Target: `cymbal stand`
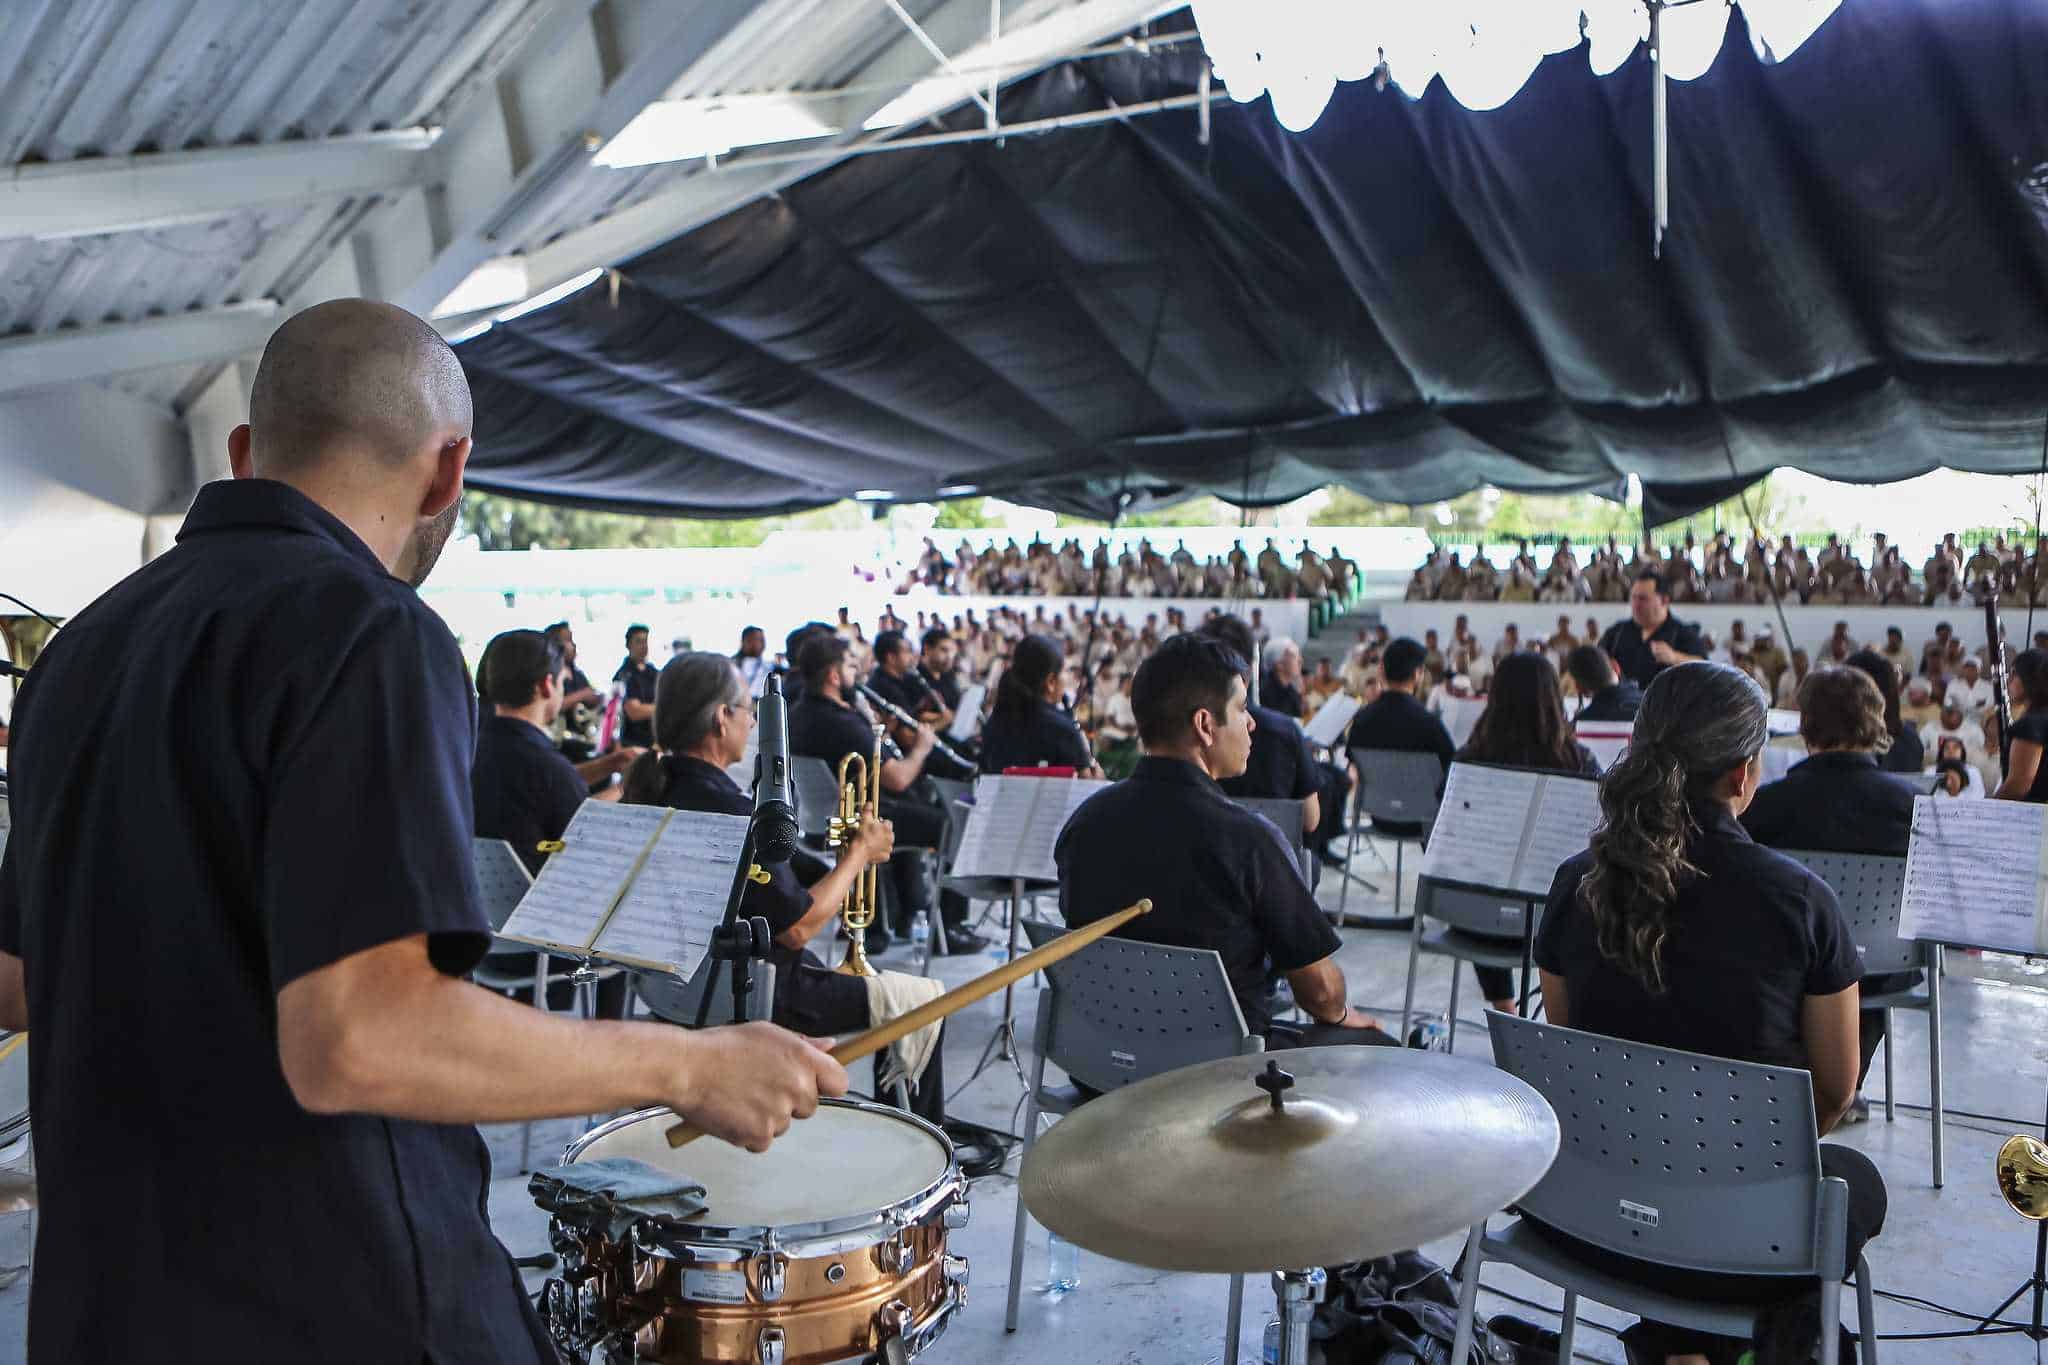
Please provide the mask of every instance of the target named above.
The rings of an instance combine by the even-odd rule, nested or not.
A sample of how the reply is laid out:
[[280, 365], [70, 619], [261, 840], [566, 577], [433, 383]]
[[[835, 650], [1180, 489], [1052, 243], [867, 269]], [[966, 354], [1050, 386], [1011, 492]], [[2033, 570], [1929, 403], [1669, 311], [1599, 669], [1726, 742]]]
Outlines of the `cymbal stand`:
[[1313, 1308], [1324, 1300], [1327, 1288], [1327, 1276], [1324, 1268], [1274, 1271], [1271, 1284], [1278, 1304], [1281, 1333], [1279, 1360], [1282, 1365], [1307, 1365]]

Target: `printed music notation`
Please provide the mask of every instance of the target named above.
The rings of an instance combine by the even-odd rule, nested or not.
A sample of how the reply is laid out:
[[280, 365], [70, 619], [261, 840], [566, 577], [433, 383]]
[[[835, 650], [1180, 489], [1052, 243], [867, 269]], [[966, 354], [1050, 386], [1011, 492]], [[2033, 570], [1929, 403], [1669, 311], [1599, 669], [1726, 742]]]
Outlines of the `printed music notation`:
[[1899, 937], [2024, 954], [2048, 953], [2048, 806], [2006, 801], [1954, 801], [1923, 795], [1915, 799], [1899, 929]]
[[1328, 697], [1303, 728], [1305, 737], [1313, 744], [1326, 748], [1334, 748], [1340, 744], [1351, 721], [1361, 707], [1359, 700], [1347, 693], [1339, 692]]
[[1600, 816], [1597, 781], [1584, 777], [1468, 763], [1453, 763], [1423, 862], [1422, 874], [1441, 880], [1538, 897], [1548, 892], [1560, 863], [1585, 849]]
[[990, 775], [977, 780], [974, 805], [951, 871], [957, 876], [1009, 878], [1056, 882], [1059, 874], [1053, 854], [1058, 837], [1075, 809], [1109, 784], [1104, 780]]

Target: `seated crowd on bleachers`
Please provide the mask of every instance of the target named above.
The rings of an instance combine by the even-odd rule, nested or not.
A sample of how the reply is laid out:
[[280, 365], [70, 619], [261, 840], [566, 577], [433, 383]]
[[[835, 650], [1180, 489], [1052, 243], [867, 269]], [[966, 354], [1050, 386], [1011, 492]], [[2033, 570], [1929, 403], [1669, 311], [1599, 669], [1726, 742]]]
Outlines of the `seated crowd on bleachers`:
[[1305, 545], [1290, 562], [1270, 537], [1254, 558], [1239, 540], [1226, 555], [1198, 559], [1183, 542], [1163, 555], [1146, 539], [1114, 556], [1106, 540], [1098, 540], [1091, 554], [1073, 537], [1056, 548], [1036, 536], [1028, 546], [1020, 548], [1014, 537], [999, 549], [992, 544], [977, 553], [963, 540], [949, 559], [930, 538], [898, 590], [919, 586], [951, 595], [997, 595], [1238, 598], [1246, 597], [1350, 600], [1360, 585], [1357, 565], [1333, 546], [1328, 557]]

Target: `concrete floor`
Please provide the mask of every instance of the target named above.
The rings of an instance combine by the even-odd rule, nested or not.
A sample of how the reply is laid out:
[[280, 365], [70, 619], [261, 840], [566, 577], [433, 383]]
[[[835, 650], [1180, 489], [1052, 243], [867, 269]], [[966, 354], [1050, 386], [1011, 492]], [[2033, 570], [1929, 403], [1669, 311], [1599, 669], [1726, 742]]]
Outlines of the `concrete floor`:
[[[1891, 1210], [1888, 1226], [1868, 1250], [1878, 1289], [1912, 1294], [1977, 1315], [1988, 1311], [2027, 1275], [2034, 1230], [2005, 1207], [1992, 1184], [1992, 1157], [2006, 1133], [2039, 1123], [2048, 1073], [2048, 982], [2014, 962], [1952, 954], [1946, 999], [1947, 1187], [1934, 1191], [1929, 1177], [1930, 1126], [1923, 1110], [1900, 1108], [1897, 1120], [1843, 1129], [1838, 1139], [1868, 1152], [1887, 1177]], [[1082, 1254], [1080, 1288], [1057, 1303], [1027, 1291], [1018, 1334], [1001, 1330], [1015, 1194], [1014, 1162], [1006, 1173], [974, 1182], [972, 1222], [950, 1244], [972, 1262], [970, 1303], [926, 1360], [998, 1365], [1057, 1360], [1063, 1365], [1156, 1365], [1221, 1361], [1226, 1299], [1224, 1279], [1160, 1273]], [[1405, 936], [1346, 929], [1342, 956], [1353, 1000], [1386, 1018], [1398, 1016], [1406, 957]], [[517, 1255], [546, 1248], [546, 1218], [528, 1199], [525, 1176], [517, 1174], [518, 1127], [487, 1129], [499, 1177], [493, 1182], [490, 1211], [500, 1235]], [[2034, 1357], [2033, 1347], [2019, 1336], [1885, 1343], [1886, 1362], [2017, 1362]], [[1015, 1072], [998, 1060], [951, 1104], [954, 1114], [1015, 1131], [1022, 1089]], [[1558, 1292], [1505, 1267], [1489, 1265], [1483, 1276], [1482, 1314], [1514, 1312], [1554, 1326]], [[965, 1082], [1001, 1014], [999, 997], [962, 1013], [948, 1030], [947, 1072], [955, 1087]], [[1895, 1023], [1900, 1101], [1921, 1106], [1927, 1099], [1925, 1027], [1920, 1015], [1900, 1014]], [[0, 1363], [22, 1359], [28, 1280], [0, 1287]], [[1947, 1330], [1972, 1324], [1880, 1298], [1877, 1311], [1881, 1332], [1889, 1335]], [[1612, 1309], [1584, 1306], [1581, 1358], [1619, 1363], [1621, 1348], [1597, 1323], [1619, 1328], [1630, 1320]], [[1261, 1329], [1273, 1307], [1269, 1290], [1257, 1280], [1247, 1284], [1241, 1360], [1257, 1362]], [[1467, 979], [1457, 1051], [1484, 1057], [1488, 1046]], [[1448, 1000], [1448, 964], [1424, 959], [1417, 1001], [1440, 1010]], [[535, 1159], [548, 1161], [584, 1127], [579, 1121], [536, 1125]], [[1023, 1270], [1027, 1289], [1045, 1278], [1045, 1235], [1033, 1226]], [[957, 983], [992, 965], [980, 958], [940, 960], [939, 975]], [[0, 1219], [0, 1265], [23, 1243], [22, 1219]], [[1456, 1238], [1424, 1248], [1446, 1266], [1456, 1261]], [[1017, 1009], [1027, 1039], [1035, 992], [1023, 991]], [[1359, 869], [1384, 884], [1392, 881], [1361, 851]], [[1510, 1293], [1552, 1306], [1547, 1313], [1510, 1302]], [[2008, 1117], [2015, 1123], [1955, 1117], [1956, 1110]], [[900, 949], [882, 961], [902, 967]]]

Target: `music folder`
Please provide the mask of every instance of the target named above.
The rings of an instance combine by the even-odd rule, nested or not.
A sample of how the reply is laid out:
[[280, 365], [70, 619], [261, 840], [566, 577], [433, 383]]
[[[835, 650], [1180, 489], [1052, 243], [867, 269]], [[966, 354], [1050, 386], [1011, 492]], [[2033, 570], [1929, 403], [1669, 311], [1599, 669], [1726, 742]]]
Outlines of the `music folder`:
[[948, 737], [962, 743], [972, 740], [979, 731], [982, 724], [981, 707], [988, 691], [984, 684], [976, 683], [965, 688], [956, 710], [954, 719], [947, 730]]
[[1915, 797], [1898, 935], [1902, 938], [2029, 955], [2048, 953], [2048, 806], [2014, 801], [1958, 800], [1923, 795]]
[[1452, 766], [1420, 871], [1433, 880], [1537, 900], [1547, 896], [1560, 863], [1585, 849], [1600, 818], [1597, 780], [1579, 775], [1458, 762]]
[[1337, 692], [1328, 697], [1303, 728], [1306, 738], [1312, 743], [1324, 748], [1334, 748], [1341, 744], [1350, 721], [1361, 707], [1359, 699], [1343, 692]]
[[566, 956], [594, 958], [689, 978], [708, 953], [712, 933], [721, 921], [750, 823], [747, 816], [683, 811], [589, 800], [577, 811], [560, 843], [498, 935]]
[[1084, 801], [1109, 785], [1105, 780], [1052, 777], [983, 775], [976, 783], [974, 803], [950, 875], [1057, 882], [1059, 873], [1053, 855], [1058, 836], [1073, 813]]

